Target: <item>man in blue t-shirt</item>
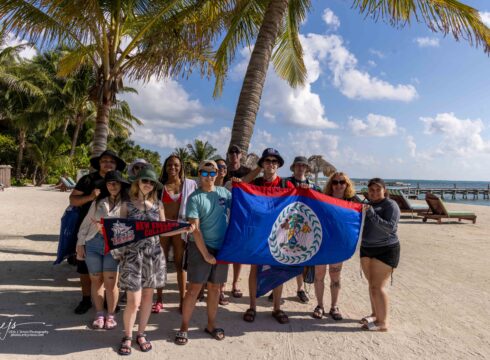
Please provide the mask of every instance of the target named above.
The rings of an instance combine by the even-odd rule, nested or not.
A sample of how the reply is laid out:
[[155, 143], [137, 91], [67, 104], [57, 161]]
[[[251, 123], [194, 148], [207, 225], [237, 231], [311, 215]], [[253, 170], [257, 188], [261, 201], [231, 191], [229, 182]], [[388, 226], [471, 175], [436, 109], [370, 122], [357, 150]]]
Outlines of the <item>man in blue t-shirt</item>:
[[217, 264], [215, 256], [223, 243], [228, 221], [228, 215], [231, 203], [231, 193], [223, 187], [215, 187], [215, 183], [218, 167], [214, 160], [204, 160], [199, 166], [199, 177], [200, 187], [188, 199], [186, 210], [186, 216], [188, 220], [195, 228], [187, 248], [187, 277], [189, 284], [183, 301], [181, 326], [175, 337], [175, 344], [184, 345], [188, 342], [188, 326], [202, 285], [207, 283], [208, 297], [207, 305], [208, 321], [205, 331], [217, 340], [223, 340], [225, 336], [224, 330], [215, 326], [215, 321], [218, 305], [221, 284], [227, 281], [228, 265], [222, 264]]

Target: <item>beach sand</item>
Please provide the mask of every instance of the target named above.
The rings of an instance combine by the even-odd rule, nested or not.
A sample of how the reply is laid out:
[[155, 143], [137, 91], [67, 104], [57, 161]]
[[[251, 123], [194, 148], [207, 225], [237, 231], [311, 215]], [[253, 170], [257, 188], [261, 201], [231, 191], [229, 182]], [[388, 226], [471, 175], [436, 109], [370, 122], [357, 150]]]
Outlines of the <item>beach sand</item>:
[[[436, 224], [433, 220], [424, 224], [421, 220], [404, 216], [400, 222], [401, 262], [393, 277], [393, 285], [389, 286], [391, 318], [390, 331], [386, 333], [371, 333], [360, 330], [359, 319], [370, 312], [366, 279], [360, 277], [359, 252], [343, 265], [340, 307], [345, 319], [337, 323], [329, 318], [318, 320], [312, 318], [311, 313], [316, 304], [312, 285], [308, 287], [310, 304], [300, 304], [296, 299], [296, 286], [293, 280], [285, 284], [283, 308], [290, 317], [290, 325], [280, 325], [271, 316], [271, 303], [264, 298], [259, 299], [258, 315], [254, 324], [242, 321], [242, 314], [248, 307], [248, 297], [233, 299], [230, 305], [219, 308], [218, 325], [226, 330], [226, 339], [219, 343], [203, 332], [206, 322], [205, 304], [200, 302], [193, 316], [188, 346], [173, 345], [173, 337], [180, 324], [180, 317], [177, 311], [177, 290], [174, 271], [169, 274], [169, 283], [165, 290], [165, 310], [157, 315], [152, 314], [147, 332], [154, 349], [149, 353], [142, 354], [134, 345], [132, 359], [275, 359], [490, 359], [490, 207], [449, 204], [448, 208], [474, 211], [479, 216], [475, 225], [469, 222]], [[116, 350], [122, 334], [122, 313], [116, 315], [120, 325], [113, 331], [94, 331], [87, 328], [93, 318], [93, 310], [84, 315], [74, 315], [73, 309], [81, 298], [75, 268], [65, 263], [53, 267], [57, 246], [60, 218], [68, 203], [68, 194], [44, 188], [9, 188], [0, 194], [0, 350], [3, 359], [43, 358], [58, 355], [71, 359], [110, 359], [118, 357]], [[241, 288], [247, 296], [248, 267], [241, 277]], [[326, 300], [330, 296], [326, 285]], [[28, 322], [45, 323], [19, 325]]]

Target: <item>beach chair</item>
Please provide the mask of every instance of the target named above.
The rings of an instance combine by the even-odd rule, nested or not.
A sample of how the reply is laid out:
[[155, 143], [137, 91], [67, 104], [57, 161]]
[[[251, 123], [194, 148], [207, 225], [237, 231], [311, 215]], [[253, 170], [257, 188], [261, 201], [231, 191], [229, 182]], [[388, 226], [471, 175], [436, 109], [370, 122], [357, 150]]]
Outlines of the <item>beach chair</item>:
[[70, 177], [68, 177], [66, 178], [69, 183], [74, 187], [76, 186], [76, 182]]
[[422, 212], [423, 213], [429, 211], [429, 207], [426, 205], [412, 204], [406, 196], [401, 190], [397, 189], [388, 189], [389, 197], [397, 203], [400, 209], [401, 213], [411, 213], [413, 219], [414, 215], [420, 216]]
[[74, 189], [75, 185], [76, 184], [73, 184], [66, 178], [62, 176], [61, 175], [59, 183], [54, 187], [56, 188], [63, 192], [68, 191]]
[[429, 219], [434, 219], [441, 223], [444, 218], [454, 219], [458, 219], [458, 221], [465, 220], [471, 220], [475, 225], [477, 216], [473, 212], [461, 211], [448, 211], [445, 206], [443, 202], [440, 198], [436, 196], [431, 193], [426, 193], [426, 201], [429, 207], [431, 212], [423, 215], [423, 222], [425, 222]]

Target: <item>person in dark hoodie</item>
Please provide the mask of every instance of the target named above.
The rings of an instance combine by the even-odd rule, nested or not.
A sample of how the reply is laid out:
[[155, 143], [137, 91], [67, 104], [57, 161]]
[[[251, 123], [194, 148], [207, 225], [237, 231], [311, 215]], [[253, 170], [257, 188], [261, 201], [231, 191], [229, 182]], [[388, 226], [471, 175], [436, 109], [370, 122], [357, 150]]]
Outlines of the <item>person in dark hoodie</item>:
[[361, 320], [363, 330], [373, 331], [388, 331], [388, 295], [384, 288], [399, 262], [400, 254], [400, 244], [397, 232], [398, 223], [400, 218], [400, 211], [396, 202], [388, 198], [385, 182], [379, 178], [373, 178], [368, 183], [368, 193], [369, 205], [365, 205], [366, 214], [360, 251], [362, 269], [368, 281], [372, 313]]

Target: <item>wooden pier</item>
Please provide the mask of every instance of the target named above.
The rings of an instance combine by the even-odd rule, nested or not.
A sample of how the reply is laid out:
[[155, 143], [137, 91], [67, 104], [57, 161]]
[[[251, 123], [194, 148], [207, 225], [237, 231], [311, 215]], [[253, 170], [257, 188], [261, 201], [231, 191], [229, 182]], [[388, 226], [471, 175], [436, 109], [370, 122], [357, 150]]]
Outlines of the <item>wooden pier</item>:
[[428, 192], [441, 197], [441, 199], [450, 199], [455, 200], [458, 198], [457, 195], [461, 195], [461, 199], [465, 200], [470, 199], [476, 200], [481, 198], [485, 200], [490, 200], [490, 189], [454, 188], [406, 188], [402, 189], [409, 197], [413, 198], [417, 198], [422, 195]]

